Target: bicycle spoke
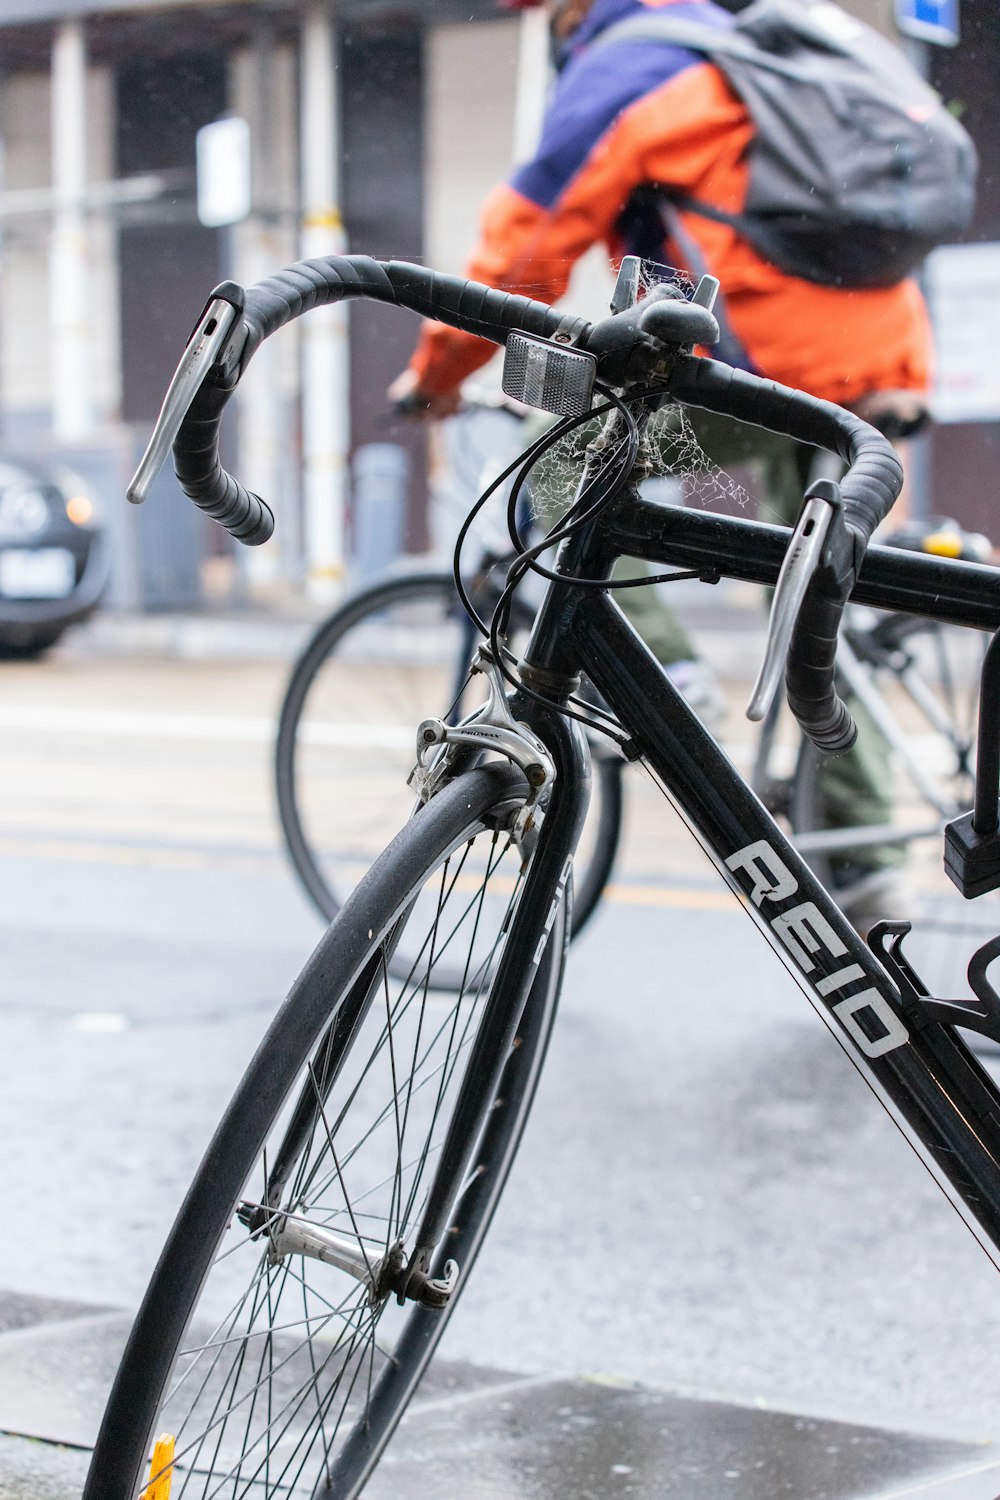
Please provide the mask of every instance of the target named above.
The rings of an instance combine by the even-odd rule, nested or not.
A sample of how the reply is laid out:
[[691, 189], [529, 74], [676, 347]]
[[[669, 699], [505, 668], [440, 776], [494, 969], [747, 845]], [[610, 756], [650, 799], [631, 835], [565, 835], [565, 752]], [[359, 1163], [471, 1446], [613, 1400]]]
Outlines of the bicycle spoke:
[[[355, 1497], [372, 1450], [385, 1442], [406, 1399], [449, 1311], [429, 1319], [416, 1340], [406, 1331], [429, 1314], [412, 1297], [399, 1300], [386, 1286], [405, 1264], [449, 1134], [451, 1118], [497, 974], [511, 918], [523, 890], [525, 854], [510, 838], [510, 809], [524, 782], [495, 768], [472, 774], [500, 800], [496, 820], [483, 819], [464, 799], [433, 862], [371, 917], [361, 910], [359, 940], [341, 954], [331, 938], [328, 950], [339, 979], [328, 991], [326, 962], [314, 962], [306, 980], [311, 1030], [281, 1082], [281, 1098], [267, 1099], [273, 1073], [245, 1086], [248, 1100], [268, 1099], [257, 1139], [245, 1146], [238, 1132], [231, 1137], [242, 1156], [225, 1174], [243, 1187], [215, 1218], [204, 1250], [207, 1281], [193, 1299], [177, 1306], [188, 1330], [174, 1334], [173, 1364], [155, 1422], [175, 1436], [175, 1495], [186, 1500], [307, 1500], [325, 1474], [335, 1474], [339, 1492]], [[464, 1277], [468, 1264], [462, 1236], [477, 1247], [476, 1225], [491, 1196], [470, 1190], [486, 1170], [504, 1174], [511, 1156], [502, 1143], [521, 1117], [514, 1108], [488, 1117], [499, 1143], [447, 1189], [463, 1211], [452, 1230]], [[200, 1225], [177, 1230], [185, 1255], [198, 1257]], [[404, 925], [415, 934], [405, 965], [393, 966]], [[443, 964], [450, 970], [448, 987], [437, 985]], [[201, 1211], [212, 1192], [189, 1198]]]

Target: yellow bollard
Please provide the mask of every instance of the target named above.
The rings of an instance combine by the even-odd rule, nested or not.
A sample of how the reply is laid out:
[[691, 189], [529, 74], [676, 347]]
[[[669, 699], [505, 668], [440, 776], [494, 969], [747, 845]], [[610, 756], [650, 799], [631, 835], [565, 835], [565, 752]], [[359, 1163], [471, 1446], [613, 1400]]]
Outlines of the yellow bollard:
[[155, 1442], [151, 1461], [149, 1483], [140, 1496], [140, 1500], [169, 1500], [172, 1481], [175, 1439], [173, 1435], [168, 1433], [160, 1436]]

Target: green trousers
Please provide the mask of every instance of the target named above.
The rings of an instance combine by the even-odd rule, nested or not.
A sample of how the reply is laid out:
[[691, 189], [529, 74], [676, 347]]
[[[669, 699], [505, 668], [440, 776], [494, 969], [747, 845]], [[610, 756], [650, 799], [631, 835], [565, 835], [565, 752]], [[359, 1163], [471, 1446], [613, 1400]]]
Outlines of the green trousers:
[[[796, 520], [809, 479], [815, 450], [782, 436], [689, 408], [686, 414], [704, 451], [720, 468], [745, 467], [755, 472], [762, 498], [761, 519], [790, 526]], [[891, 821], [893, 782], [889, 747], [862, 705], [851, 694], [847, 700], [858, 726], [858, 741], [846, 755], [824, 757], [820, 793], [823, 827], [832, 828], [880, 825]], [[665, 663], [698, 655], [670, 608], [651, 590], [623, 590], [618, 601], [655, 654]], [[895, 866], [905, 857], [901, 845], [876, 845], [829, 860], [835, 872], [841, 871], [843, 878]], [[638, 568], [633, 560], [623, 560], [628, 569]]]

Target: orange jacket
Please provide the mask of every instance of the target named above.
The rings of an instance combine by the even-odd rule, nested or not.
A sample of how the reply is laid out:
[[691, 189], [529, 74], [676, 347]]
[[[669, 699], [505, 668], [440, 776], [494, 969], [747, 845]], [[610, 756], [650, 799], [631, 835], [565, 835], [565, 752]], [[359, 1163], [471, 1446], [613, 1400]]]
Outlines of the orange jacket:
[[[573, 263], [598, 240], [606, 243], [613, 258], [632, 248], [621, 220], [632, 191], [646, 183], [669, 183], [729, 212], [739, 213], [746, 198], [751, 122], [746, 109], [715, 67], [688, 49], [627, 42], [588, 54], [587, 40], [644, 5], [679, 4], [690, 17], [724, 26], [733, 19], [711, 0], [596, 0], [574, 39], [572, 56], [558, 78], [535, 158], [489, 195], [482, 213], [480, 240], [465, 269], [469, 278], [552, 302], [565, 293]], [[683, 214], [684, 227], [721, 283], [731, 327], [757, 372], [845, 405], [874, 390], [925, 388], [929, 379], [930, 333], [924, 302], [913, 280], [887, 289], [844, 291], [788, 276], [766, 261], [729, 226], [691, 212]], [[496, 352], [494, 345], [436, 323], [424, 329], [411, 365], [427, 392], [449, 392]], [[682, 260], [668, 244], [659, 257], [676, 266]]]

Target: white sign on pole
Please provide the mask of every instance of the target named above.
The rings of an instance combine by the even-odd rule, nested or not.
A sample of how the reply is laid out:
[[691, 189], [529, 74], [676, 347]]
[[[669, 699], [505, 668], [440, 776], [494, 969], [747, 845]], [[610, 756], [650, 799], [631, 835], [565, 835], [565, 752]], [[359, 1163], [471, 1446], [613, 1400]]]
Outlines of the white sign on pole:
[[907, 35], [941, 45], [954, 46], [959, 42], [959, 0], [896, 0], [896, 20], [900, 31]]
[[217, 227], [239, 222], [247, 217], [252, 207], [251, 184], [251, 140], [249, 123], [240, 117], [230, 116], [204, 126], [196, 133], [197, 211], [199, 222], [208, 227]]
[[1000, 243], [945, 246], [932, 253], [925, 264], [926, 285], [935, 335], [936, 370], [931, 409], [936, 422], [1000, 421]]

